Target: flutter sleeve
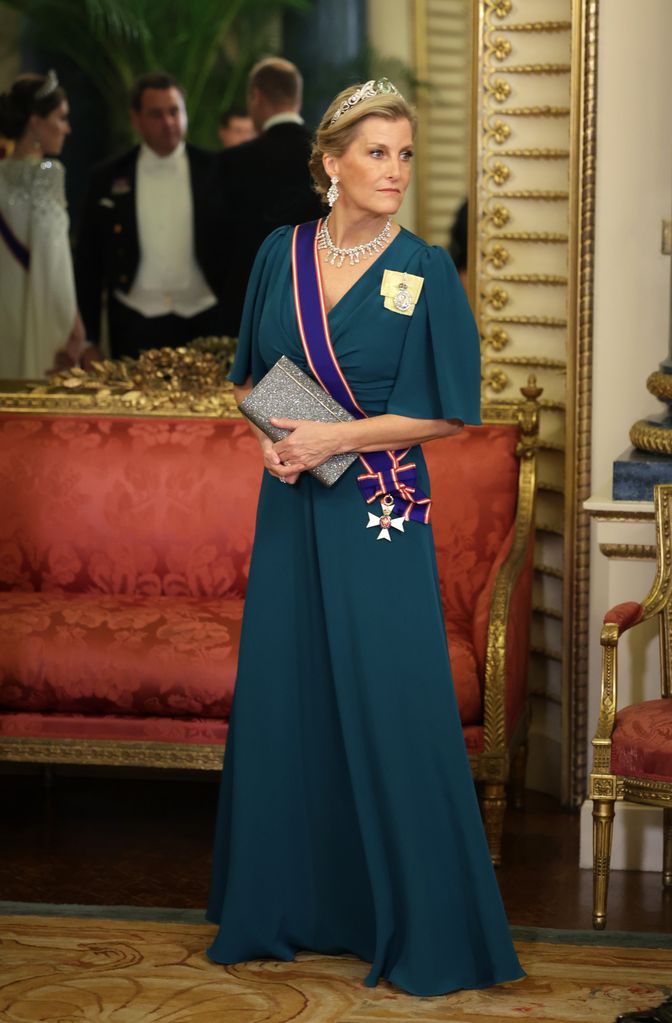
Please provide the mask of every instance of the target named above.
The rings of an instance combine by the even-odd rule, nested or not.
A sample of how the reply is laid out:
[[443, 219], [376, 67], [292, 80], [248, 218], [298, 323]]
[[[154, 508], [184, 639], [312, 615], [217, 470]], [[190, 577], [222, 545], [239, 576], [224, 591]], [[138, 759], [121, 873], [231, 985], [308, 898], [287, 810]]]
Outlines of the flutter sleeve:
[[257, 341], [260, 321], [269, 289], [275, 278], [274, 269], [286, 251], [291, 237], [292, 227], [282, 227], [273, 231], [263, 242], [257, 253], [247, 287], [236, 354], [228, 378], [234, 384], [243, 385], [251, 375], [255, 385], [265, 374], [266, 368], [259, 354]]
[[427, 247], [422, 250], [418, 263], [408, 270], [424, 278], [423, 290], [411, 318], [392, 391], [388, 400], [387, 412], [419, 419], [457, 419], [477, 426], [480, 422], [480, 346], [477, 328], [462, 284], [448, 252], [438, 247]]

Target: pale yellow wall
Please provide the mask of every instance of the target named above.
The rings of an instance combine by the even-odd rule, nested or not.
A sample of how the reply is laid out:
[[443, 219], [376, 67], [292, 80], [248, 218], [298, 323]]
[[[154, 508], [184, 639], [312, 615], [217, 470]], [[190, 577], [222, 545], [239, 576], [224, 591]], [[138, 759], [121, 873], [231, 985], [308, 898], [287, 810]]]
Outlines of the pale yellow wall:
[[672, 72], [669, 59], [672, 36], [672, 2], [668, 0], [639, 0], [635, 8], [630, 0], [610, 0], [600, 6], [598, 82], [596, 224], [593, 385], [593, 490], [611, 479], [612, 461], [629, 445], [628, 430], [637, 418], [661, 411], [664, 407], [646, 391], [645, 380], [667, 354], [670, 307], [670, 257], [661, 254], [661, 219], [672, 215]]
[[[414, 67], [413, 0], [368, 0], [367, 25], [370, 45], [383, 57], [393, 57], [401, 60], [410, 67]], [[414, 231], [416, 222], [415, 211], [415, 182], [412, 181], [397, 219], [407, 229]]]

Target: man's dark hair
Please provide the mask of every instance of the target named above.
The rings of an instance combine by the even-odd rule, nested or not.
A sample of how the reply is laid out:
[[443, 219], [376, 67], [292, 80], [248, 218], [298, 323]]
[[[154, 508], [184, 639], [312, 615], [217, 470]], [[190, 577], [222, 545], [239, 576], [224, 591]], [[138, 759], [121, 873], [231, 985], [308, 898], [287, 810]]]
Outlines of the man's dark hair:
[[227, 128], [232, 118], [246, 118], [249, 116], [246, 108], [241, 105], [233, 105], [224, 110], [220, 113], [218, 123], [221, 128]]
[[140, 112], [142, 105], [142, 97], [145, 90], [150, 89], [165, 89], [176, 88], [184, 98], [184, 90], [176, 78], [167, 72], [158, 71], [146, 73], [138, 77], [132, 86], [130, 96], [131, 106], [136, 112]]
[[279, 106], [286, 104], [292, 105], [300, 103], [303, 83], [301, 74], [294, 64], [282, 58], [272, 57], [258, 62], [251, 70], [248, 81], [248, 89], [256, 88], [272, 103]]

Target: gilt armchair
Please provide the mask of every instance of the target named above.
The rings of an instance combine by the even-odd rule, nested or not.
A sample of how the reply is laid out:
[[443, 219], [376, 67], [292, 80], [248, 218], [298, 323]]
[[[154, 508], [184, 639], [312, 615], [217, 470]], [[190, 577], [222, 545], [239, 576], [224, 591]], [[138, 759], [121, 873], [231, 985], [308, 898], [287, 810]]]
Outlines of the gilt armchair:
[[[604, 617], [600, 641], [602, 649], [601, 696], [598, 724], [593, 744], [593, 762], [589, 794], [593, 804], [593, 925], [596, 930], [605, 928], [612, 838], [616, 801], [627, 801], [662, 808], [664, 833], [663, 854], [663, 887], [672, 888], [672, 706], [670, 676], [672, 663], [672, 485], [657, 485], [654, 493], [657, 562], [656, 576], [650, 592], [642, 603], [627, 602], [610, 609]], [[618, 709], [617, 696], [618, 666], [618, 642], [625, 632], [654, 617], [658, 618], [660, 641], [661, 677], [661, 698], [638, 703]]]

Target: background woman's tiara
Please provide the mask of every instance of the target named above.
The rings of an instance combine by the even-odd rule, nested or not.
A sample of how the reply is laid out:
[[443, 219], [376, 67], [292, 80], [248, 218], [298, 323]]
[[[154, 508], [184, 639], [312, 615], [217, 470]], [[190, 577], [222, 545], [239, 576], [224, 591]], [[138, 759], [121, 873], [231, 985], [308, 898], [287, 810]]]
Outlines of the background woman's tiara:
[[383, 77], [377, 80], [370, 80], [352, 93], [338, 108], [335, 112], [330, 121], [330, 125], [334, 124], [340, 117], [361, 101], [368, 98], [374, 98], [378, 95], [382, 95], [393, 94], [399, 96], [403, 101], [403, 96], [389, 79]]
[[34, 95], [36, 100], [42, 100], [46, 98], [54, 92], [58, 88], [59, 84], [55, 71], [52, 69], [49, 70], [43, 83], [36, 91]]

